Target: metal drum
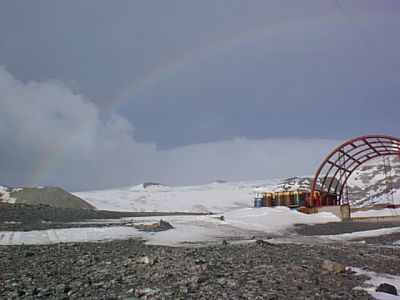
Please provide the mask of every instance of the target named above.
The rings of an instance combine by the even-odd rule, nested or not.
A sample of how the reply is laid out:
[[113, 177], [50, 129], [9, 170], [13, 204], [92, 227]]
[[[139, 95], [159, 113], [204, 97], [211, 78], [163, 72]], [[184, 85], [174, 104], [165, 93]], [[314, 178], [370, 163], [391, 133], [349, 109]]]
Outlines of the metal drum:
[[269, 207], [273, 206], [272, 205], [273, 197], [272, 193], [266, 193], [264, 197], [264, 206]]
[[263, 203], [263, 199], [261, 198], [255, 198], [254, 203], [254, 207], [259, 208], [261, 208]]
[[281, 196], [281, 205], [289, 207], [291, 203], [290, 198], [290, 192], [283, 192]]

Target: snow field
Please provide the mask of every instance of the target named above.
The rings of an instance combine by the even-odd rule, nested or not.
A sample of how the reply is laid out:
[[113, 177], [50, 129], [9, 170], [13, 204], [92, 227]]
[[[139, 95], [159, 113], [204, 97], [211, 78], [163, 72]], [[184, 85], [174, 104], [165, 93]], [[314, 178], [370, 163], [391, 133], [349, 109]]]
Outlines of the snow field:
[[[148, 232], [140, 231], [131, 226], [93, 227], [21, 232], [12, 232], [6, 231], [0, 232], [0, 245], [39, 244], [45, 244], [75, 242], [88, 242], [114, 239], [135, 238], [142, 238], [151, 244], [174, 246], [217, 242], [223, 239], [247, 239], [256, 234], [278, 234], [294, 224], [311, 224], [338, 221], [338, 217], [328, 213], [320, 213], [312, 215], [306, 215], [296, 212], [284, 207], [276, 208], [249, 208], [232, 211], [224, 215], [224, 220], [220, 220], [219, 215], [192, 216], [170, 216], [161, 218], [173, 225], [175, 229], [159, 232]], [[150, 217], [146, 218], [124, 218], [124, 220], [139, 224], [159, 222], [160, 217]]]

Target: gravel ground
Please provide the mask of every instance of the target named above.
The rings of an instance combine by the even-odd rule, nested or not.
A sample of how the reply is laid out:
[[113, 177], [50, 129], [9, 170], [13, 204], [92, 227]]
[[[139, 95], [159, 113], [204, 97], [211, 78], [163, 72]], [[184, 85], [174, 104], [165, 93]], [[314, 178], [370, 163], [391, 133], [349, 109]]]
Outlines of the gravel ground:
[[[393, 233], [395, 234], [390, 234], [381, 236], [364, 238], [354, 239], [355, 242], [360, 241], [370, 244], [385, 245], [393, 245], [394, 242], [396, 242], [400, 241], [400, 233]], [[399, 246], [400, 248], [400, 243]]]
[[[155, 246], [145, 245], [143, 241], [130, 239], [98, 243], [78, 243], [32, 246], [0, 246], [0, 299], [222, 299], [373, 299], [362, 290], [353, 290], [360, 285], [367, 279], [350, 271], [335, 273], [324, 268], [324, 260], [334, 261], [346, 266], [363, 268], [379, 273], [399, 275], [400, 246], [387, 245], [400, 237], [396, 234], [367, 239], [367, 243], [347, 242], [321, 242], [309, 236], [322, 235], [400, 226], [399, 222], [366, 223], [344, 222], [309, 226], [299, 225], [291, 232], [304, 237], [296, 243], [274, 244], [262, 241], [244, 244], [231, 244], [186, 248]], [[54, 228], [58, 226], [71, 227], [66, 222], [81, 221], [87, 219], [153, 215], [144, 213], [140, 214], [82, 210], [58, 209], [48, 207], [6, 206], [0, 208], [0, 230], [24, 230]], [[10, 221], [20, 221], [22, 224], [4, 224]], [[52, 221], [43, 225], [42, 220]], [[306, 239], [314, 239], [308, 244]]]
[[[87, 227], [87, 224], [70, 224], [70, 222], [78, 222], [95, 219], [113, 219], [125, 217], [167, 216], [170, 215], [195, 215], [197, 214], [181, 213], [145, 212], [123, 212], [80, 209], [62, 208], [58, 208], [42, 205], [7, 204], [0, 203], [0, 230], [15, 231], [41, 230], [48, 229], [68, 228], [75, 227]], [[93, 227], [98, 225], [90, 225]]]
[[398, 271], [400, 248], [351, 244], [309, 245], [256, 243], [240, 245], [228, 245], [194, 248], [179, 248], [144, 245], [141, 241], [126, 240], [103, 243], [88, 243], [35, 246], [0, 246], [0, 298], [5, 299], [188, 299], [373, 299], [363, 291], [353, 289], [365, 281], [365, 277], [356, 276], [350, 271], [335, 274], [322, 268], [323, 260], [332, 260], [347, 266], [366, 267], [370, 270], [394, 274]]

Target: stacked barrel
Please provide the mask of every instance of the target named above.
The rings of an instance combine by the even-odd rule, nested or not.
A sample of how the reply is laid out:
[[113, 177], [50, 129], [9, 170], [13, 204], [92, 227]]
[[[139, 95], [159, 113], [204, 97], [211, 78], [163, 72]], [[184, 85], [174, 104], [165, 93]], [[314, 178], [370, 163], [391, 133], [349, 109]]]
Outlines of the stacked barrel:
[[293, 191], [288, 191], [266, 192], [260, 192], [256, 193], [254, 207], [266, 207], [281, 206], [294, 207], [305, 206], [305, 204], [307, 193], [306, 191], [297, 190]]

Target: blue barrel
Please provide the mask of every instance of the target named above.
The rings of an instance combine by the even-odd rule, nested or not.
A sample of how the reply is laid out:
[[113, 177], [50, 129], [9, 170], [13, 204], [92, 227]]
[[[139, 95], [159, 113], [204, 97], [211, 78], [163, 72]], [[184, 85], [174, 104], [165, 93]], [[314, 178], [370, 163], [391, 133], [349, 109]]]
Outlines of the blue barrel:
[[263, 199], [261, 198], [255, 198], [254, 203], [254, 207], [259, 208], [261, 208], [263, 205]]

